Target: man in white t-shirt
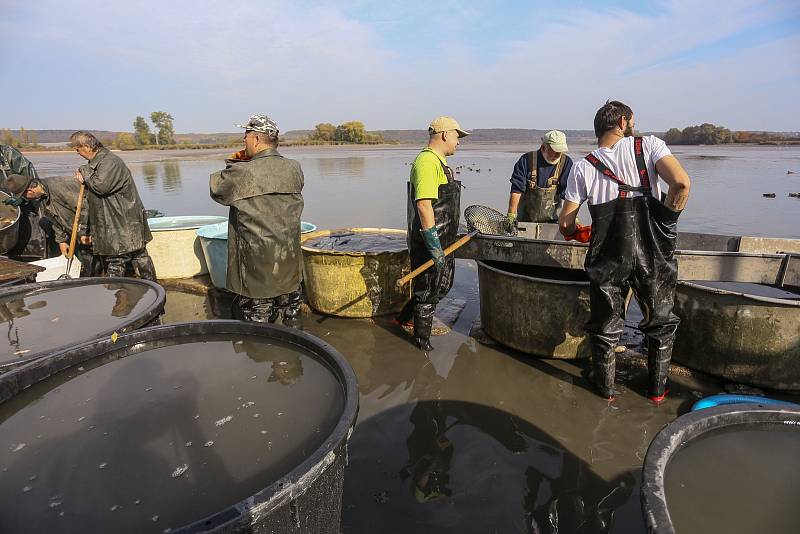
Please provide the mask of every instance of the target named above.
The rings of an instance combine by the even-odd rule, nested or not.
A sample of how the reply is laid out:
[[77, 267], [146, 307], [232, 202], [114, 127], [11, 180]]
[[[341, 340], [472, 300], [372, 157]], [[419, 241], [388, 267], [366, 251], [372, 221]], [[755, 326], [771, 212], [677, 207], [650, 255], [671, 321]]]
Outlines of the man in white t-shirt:
[[[624, 299], [631, 288], [645, 316], [638, 326], [646, 336], [649, 374], [648, 398], [657, 403], [663, 401], [666, 391], [666, 380], [679, 318], [672, 313], [677, 276], [677, 264], [673, 256], [677, 237], [677, 220], [688, 199], [690, 178], [663, 141], [654, 136], [633, 137], [634, 117], [631, 108], [619, 101], [608, 101], [595, 115], [594, 126], [599, 148], [574, 165], [568, 178], [564, 195], [565, 203], [559, 219], [560, 230], [565, 237], [591, 243], [584, 263], [590, 282], [590, 320], [585, 326], [592, 352], [592, 380], [600, 395], [609, 399], [614, 397], [615, 349], [624, 325]], [[592, 223], [591, 228], [576, 225], [576, 215], [581, 204], [588, 200]], [[669, 186], [666, 196], [662, 196], [659, 177]]]

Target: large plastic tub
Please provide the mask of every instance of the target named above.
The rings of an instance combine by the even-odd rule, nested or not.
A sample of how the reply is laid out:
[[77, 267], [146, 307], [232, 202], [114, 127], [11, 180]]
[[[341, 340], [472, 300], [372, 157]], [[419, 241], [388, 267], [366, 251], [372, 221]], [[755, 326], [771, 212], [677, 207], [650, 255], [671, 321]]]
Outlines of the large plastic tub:
[[[196, 234], [199, 238], [201, 247], [212, 283], [216, 288], [226, 289], [227, 260], [228, 254], [227, 243], [228, 221], [223, 222], [202, 227], [196, 230]], [[301, 224], [301, 233], [308, 233], [316, 230], [316, 226], [311, 223], [302, 221]]]
[[147, 245], [148, 252], [153, 261], [157, 277], [161, 279], [188, 278], [208, 273], [208, 269], [206, 263], [196, 231], [200, 227], [216, 223], [227, 221], [227, 217], [217, 216], [171, 216], [165, 217], [148, 218], [148, 222], [153, 238]]
[[303, 253], [305, 290], [309, 305], [318, 312], [336, 316], [362, 318], [398, 313], [411, 296], [411, 283], [399, 289], [395, 283], [410, 271], [410, 262], [407, 248], [390, 251], [346, 251], [309, 246], [309, 242], [317, 238], [330, 237], [334, 238], [341, 235], [380, 234], [404, 237], [406, 230], [379, 228], [350, 228], [335, 230], [325, 230], [308, 233], [301, 238]]
[[589, 282], [584, 271], [523, 265], [490, 261], [477, 261], [479, 282], [481, 327], [490, 337], [505, 345], [525, 353], [546, 358], [566, 359], [587, 358], [590, 354], [584, 327], [589, 318]]
[[676, 292], [674, 312], [682, 319], [677, 332], [673, 356], [674, 360], [687, 366], [731, 381], [780, 390], [800, 390], [800, 292], [765, 285], [723, 282], [701, 282], [679, 281]]
[[165, 301], [165, 291], [160, 285], [146, 280], [126, 278], [102, 278], [98, 277], [27, 284], [0, 289], [0, 328], [8, 332], [7, 341], [0, 350], [0, 372], [45, 355], [93, 340], [105, 339], [149, 324], [161, 314]]
[[796, 506], [800, 499], [800, 461], [796, 455], [800, 438], [800, 409], [789, 405], [733, 404], [691, 412], [676, 419], [657, 434], [647, 450], [642, 472], [641, 503], [648, 534], [666, 534], [700, 532], [707, 534], [732, 534], [756, 532], [783, 533], [797, 533]]
[[[0, 523], [16, 532], [231, 532], [339, 534], [347, 442], [355, 424], [358, 408], [358, 388], [352, 368], [333, 347], [304, 332], [277, 326], [231, 321], [205, 321], [157, 326], [63, 352], [35, 361], [0, 377], [0, 405], [7, 416], [0, 424], [0, 432], [16, 446], [0, 450], [0, 464], [7, 466], [0, 492], [5, 500]], [[41, 440], [27, 440], [27, 430], [44, 433]]]

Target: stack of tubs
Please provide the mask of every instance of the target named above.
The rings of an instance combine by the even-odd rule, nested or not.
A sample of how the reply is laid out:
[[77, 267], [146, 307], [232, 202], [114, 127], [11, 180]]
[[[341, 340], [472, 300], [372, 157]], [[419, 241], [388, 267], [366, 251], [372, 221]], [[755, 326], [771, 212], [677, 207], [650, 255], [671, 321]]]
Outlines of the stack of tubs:
[[208, 268], [197, 233], [197, 229], [208, 225], [227, 221], [227, 217], [219, 216], [173, 216], [165, 217], [149, 218], [148, 223], [154, 239], [146, 245], [148, 252], [153, 261], [158, 279], [169, 279], [190, 278], [208, 273]]
[[[336, 230], [324, 230], [309, 233], [303, 236], [304, 280], [308, 304], [317, 312], [341, 317], [364, 318], [397, 313], [410, 298], [410, 283], [401, 288], [396, 285], [397, 281], [410, 271], [410, 261], [406, 243], [406, 230], [379, 228], [349, 228]], [[312, 245], [317, 241], [335, 241], [339, 238], [352, 236], [356, 242], [362, 239], [368, 247], [367, 241], [374, 237], [396, 242], [384, 249], [366, 250], [348, 247], [339, 248], [335, 245], [319, 247]]]
[[282, 327], [234, 321], [207, 321], [151, 327], [110, 339], [91, 342], [32, 361], [0, 377], [0, 432], [12, 446], [0, 448], [0, 467], [4, 472], [0, 493], [6, 505], [0, 511], [2, 528], [17, 532], [249, 532], [338, 534], [347, 442], [354, 426], [358, 408], [358, 390], [352, 368], [334, 348], [303, 332]]

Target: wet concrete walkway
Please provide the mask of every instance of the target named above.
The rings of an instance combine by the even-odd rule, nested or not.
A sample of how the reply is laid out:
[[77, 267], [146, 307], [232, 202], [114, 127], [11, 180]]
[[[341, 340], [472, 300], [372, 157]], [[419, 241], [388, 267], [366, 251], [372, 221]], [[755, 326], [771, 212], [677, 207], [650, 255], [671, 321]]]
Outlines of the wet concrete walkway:
[[[342, 531], [348, 533], [456, 532], [461, 533], [640, 533], [645, 531], [639, 501], [640, 472], [645, 452], [655, 434], [704, 395], [723, 392], [723, 383], [698, 378], [679, 368], [671, 375], [672, 389], [665, 403], [654, 407], [645, 397], [646, 375], [642, 358], [628, 351], [620, 357], [617, 374], [621, 394], [611, 404], [596, 395], [582, 376], [587, 364], [534, 358], [492, 343], [479, 331], [479, 300], [475, 262], [458, 261], [456, 284], [437, 315], [453, 329], [432, 339], [435, 350], [427, 356], [410, 344], [407, 334], [385, 317], [376, 320], [340, 319], [311, 314], [304, 317], [302, 328], [334, 346], [349, 360], [358, 378], [361, 399], [358, 424], [350, 442], [343, 503]], [[224, 316], [227, 310], [214, 298], [169, 291], [165, 322]]]

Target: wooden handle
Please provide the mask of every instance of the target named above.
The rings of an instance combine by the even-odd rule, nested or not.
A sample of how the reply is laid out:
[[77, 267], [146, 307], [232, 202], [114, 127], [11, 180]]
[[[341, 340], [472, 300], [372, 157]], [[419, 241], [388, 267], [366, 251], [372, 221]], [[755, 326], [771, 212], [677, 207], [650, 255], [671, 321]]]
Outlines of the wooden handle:
[[83, 201], [85, 184], [81, 183], [80, 188], [79, 195], [77, 200], [75, 216], [74, 218], [67, 258], [72, 260], [74, 254], [80, 219], [80, 215]]
[[[397, 281], [397, 287], [401, 288], [422, 273], [434, 265], [432, 258], [402, 278]], [[477, 230], [469, 233], [448, 247], [443, 251], [445, 256], [449, 255], [453, 252], [467, 243], [472, 237], [478, 233]]]

